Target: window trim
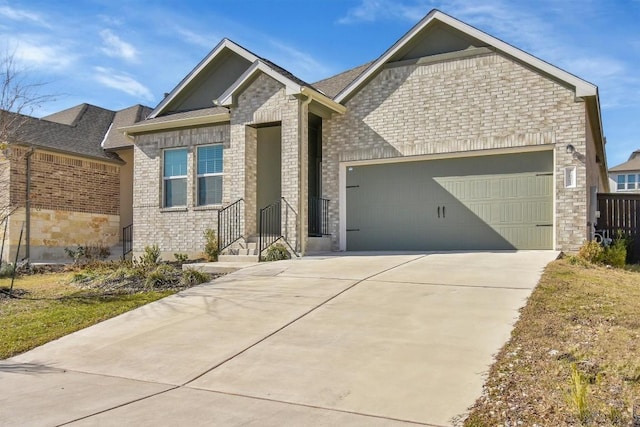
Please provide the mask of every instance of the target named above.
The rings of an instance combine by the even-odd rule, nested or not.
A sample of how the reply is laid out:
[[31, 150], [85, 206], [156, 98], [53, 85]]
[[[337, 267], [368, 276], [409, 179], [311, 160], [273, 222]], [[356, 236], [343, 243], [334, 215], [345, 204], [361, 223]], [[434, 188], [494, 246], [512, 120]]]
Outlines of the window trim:
[[[161, 170], [162, 184], [162, 193], [161, 195], [162, 199], [161, 208], [163, 209], [186, 208], [188, 204], [187, 196], [188, 192], [188, 151], [186, 147], [179, 147], [177, 148], [167, 148], [162, 150], [162, 166]], [[179, 150], [185, 151], [186, 156], [185, 175], [179, 175], [165, 176], [165, 165], [166, 153], [170, 151], [177, 151]], [[180, 180], [185, 179], [185, 204], [181, 205], [167, 205], [167, 201], [166, 186], [167, 181]]]
[[[216, 203], [206, 204], [200, 204], [199, 190], [200, 186], [200, 178], [203, 178], [220, 176], [222, 181], [222, 185], [224, 185], [224, 144], [220, 142], [221, 143], [215, 143], [205, 144], [197, 146], [196, 152], [195, 167], [195, 206], [201, 208], [205, 207], [218, 206], [222, 206], [222, 193], [220, 202]], [[220, 146], [222, 155], [222, 172], [208, 173], [200, 174], [198, 172], [200, 149], [208, 147], [213, 147], [215, 146]]]
[[[640, 188], [640, 173], [620, 173], [616, 175], [616, 191], [623, 192], [629, 191], [633, 192], [637, 192]], [[630, 181], [629, 177], [633, 177], [633, 182]], [[633, 183], [633, 188], [629, 185]]]

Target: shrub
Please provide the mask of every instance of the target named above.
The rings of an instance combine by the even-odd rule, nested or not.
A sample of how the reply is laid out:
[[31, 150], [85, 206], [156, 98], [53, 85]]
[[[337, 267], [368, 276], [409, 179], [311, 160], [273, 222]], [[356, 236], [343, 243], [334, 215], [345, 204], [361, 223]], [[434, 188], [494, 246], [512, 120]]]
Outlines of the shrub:
[[204, 251], [204, 253], [208, 261], [213, 262], [217, 261], [219, 253], [218, 252], [218, 241], [215, 230], [211, 229], [206, 229], [204, 235], [206, 241]]
[[290, 253], [284, 245], [280, 243], [277, 243], [270, 246], [267, 250], [266, 256], [264, 258], [265, 261], [274, 261], [290, 259], [291, 257]]
[[578, 256], [588, 262], [593, 263], [597, 263], [599, 262], [603, 252], [603, 248], [599, 243], [594, 240], [586, 242], [581, 246], [578, 252]]
[[151, 267], [157, 265], [160, 261], [160, 250], [158, 245], [156, 244], [150, 246], [145, 246], [144, 252], [140, 257], [138, 262], [144, 267]]
[[187, 286], [192, 286], [207, 282], [211, 280], [211, 276], [207, 273], [192, 269], [188, 269], [183, 271], [181, 280], [181, 284]]
[[149, 288], [160, 287], [165, 287], [170, 285], [176, 281], [176, 276], [180, 274], [175, 268], [167, 264], [160, 264], [152, 271], [148, 273], [145, 282], [145, 286]]
[[11, 263], [0, 262], [0, 278], [6, 277], [10, 277], [13, 273], [13, 264]]
[[625, 266], [626, 264], [627, 251], [626, 246], [626, 239], [619, 235], [610, 246], [604, 248], [600, 257], [600, 262], [607, 265], [620, 268]]
[[183, 264], [187, 262], [189, 257], [188, 256], [187, 254], [179, 253], [174, 253], [174, 257], [177, 263], [182, 264]]

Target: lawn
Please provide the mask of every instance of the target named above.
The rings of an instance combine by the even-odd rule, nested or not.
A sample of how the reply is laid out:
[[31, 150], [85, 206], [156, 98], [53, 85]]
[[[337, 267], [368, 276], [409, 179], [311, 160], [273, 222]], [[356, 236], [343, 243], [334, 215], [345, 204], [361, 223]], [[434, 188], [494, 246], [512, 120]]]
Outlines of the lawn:
[[[69, 273], [51, 273], [23, 276], [16, 279], [14, 286], [18, 298], [7, 298], [5, 293], [0, 299], [0, 359], [13, 356], [73, 332], [172, 294], [174, 290], [151, 291], [129, 294], [105, 294], [101, 292], [82, 290], [75, 286], [71, 281], [73, 275]], [[9, 288], [10, 279], [0, 279], [0, 288]]]
[[633, 405], [640, 405], [640, 272], [583, 264], [575, 264], [563, 259], [549, 264], [514, 328], [510, 341], [502, 348], [489, 372], [483, 395], [472, 408], [465, 423], [466, 427], [495, 426], [562, 426], [566, 425], [631, 426]]

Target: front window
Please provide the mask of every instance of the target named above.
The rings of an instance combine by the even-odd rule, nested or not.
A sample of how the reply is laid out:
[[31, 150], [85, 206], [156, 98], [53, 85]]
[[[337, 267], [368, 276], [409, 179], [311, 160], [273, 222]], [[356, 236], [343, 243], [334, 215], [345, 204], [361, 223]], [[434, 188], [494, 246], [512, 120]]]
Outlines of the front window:
[[198, 205], [214, 205], [222, 203], [222, 189], [223, 167], [223, 148], [222, 144], [197, 147], [197, 181]]
[[624, 175], [618, 175], [617, 178], [617, 189], [620, 190], [625, 190], [626, 188], [626, 176]]
[[187, 149], [173, 149], [164, 151], [163, 170], [163, 201], [164, 207], [170, 207], [187, 206]]

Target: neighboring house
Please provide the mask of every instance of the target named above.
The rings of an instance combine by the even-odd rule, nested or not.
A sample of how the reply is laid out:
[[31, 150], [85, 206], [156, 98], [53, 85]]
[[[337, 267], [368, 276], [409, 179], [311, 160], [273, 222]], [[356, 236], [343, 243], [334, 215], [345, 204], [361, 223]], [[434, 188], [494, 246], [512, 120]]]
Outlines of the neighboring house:
[[[144, 113], [151, 111], [146, 107], [136, 106], [117, 112], [86, 104], [82, 104], [40, 119], [21, 115], [12, 121], [16, 126], [0, 159], [0, 176], [5, 177], [0, 182], [4, 212], [2, 218], [9, 212], [3, 257], [4, 261], [14, 261], [21, 231], [23, 235], [19, 257], [34, 262], [68, 260], [64, 249], [78, 246], [91, 245], [109, 248], [120, 243], [122, 227], [131, 223], [132, 171], [131, 151], [121, 133], [110, 131], [114, 126], [131, 125], [143, 117]], [[4, 235], [4, 222], [0, 227], [0, 238]]]
[[640, 193], [640, 150], [637, 150], [632, 153], [627, 161], [609, 169], [609, 175], [612, 181], [615, 182], [615, 187], [611, 187], [617, 192], [623, 192]]
[[240, 237], [236, 245], [255, 241], [281, 235], [301, 255], [320, 248], [336, 250], [494, 250], [537, 249], [576, 250], [589, 238], [595, 215], [595, 194], [609, 189], [597, 87], [435, 9], [375, 61], [313, 84], [306, 83], [285, 70], [225, 38], [165, 98], [143, 122], [120, 129], [134, 137], [134, 252], [140, 253], [145, 245], [158, 244], [166, 257], [176, 252], [197, 253], [204, 247], [203, 231], [219, 228], [223, 245]]

